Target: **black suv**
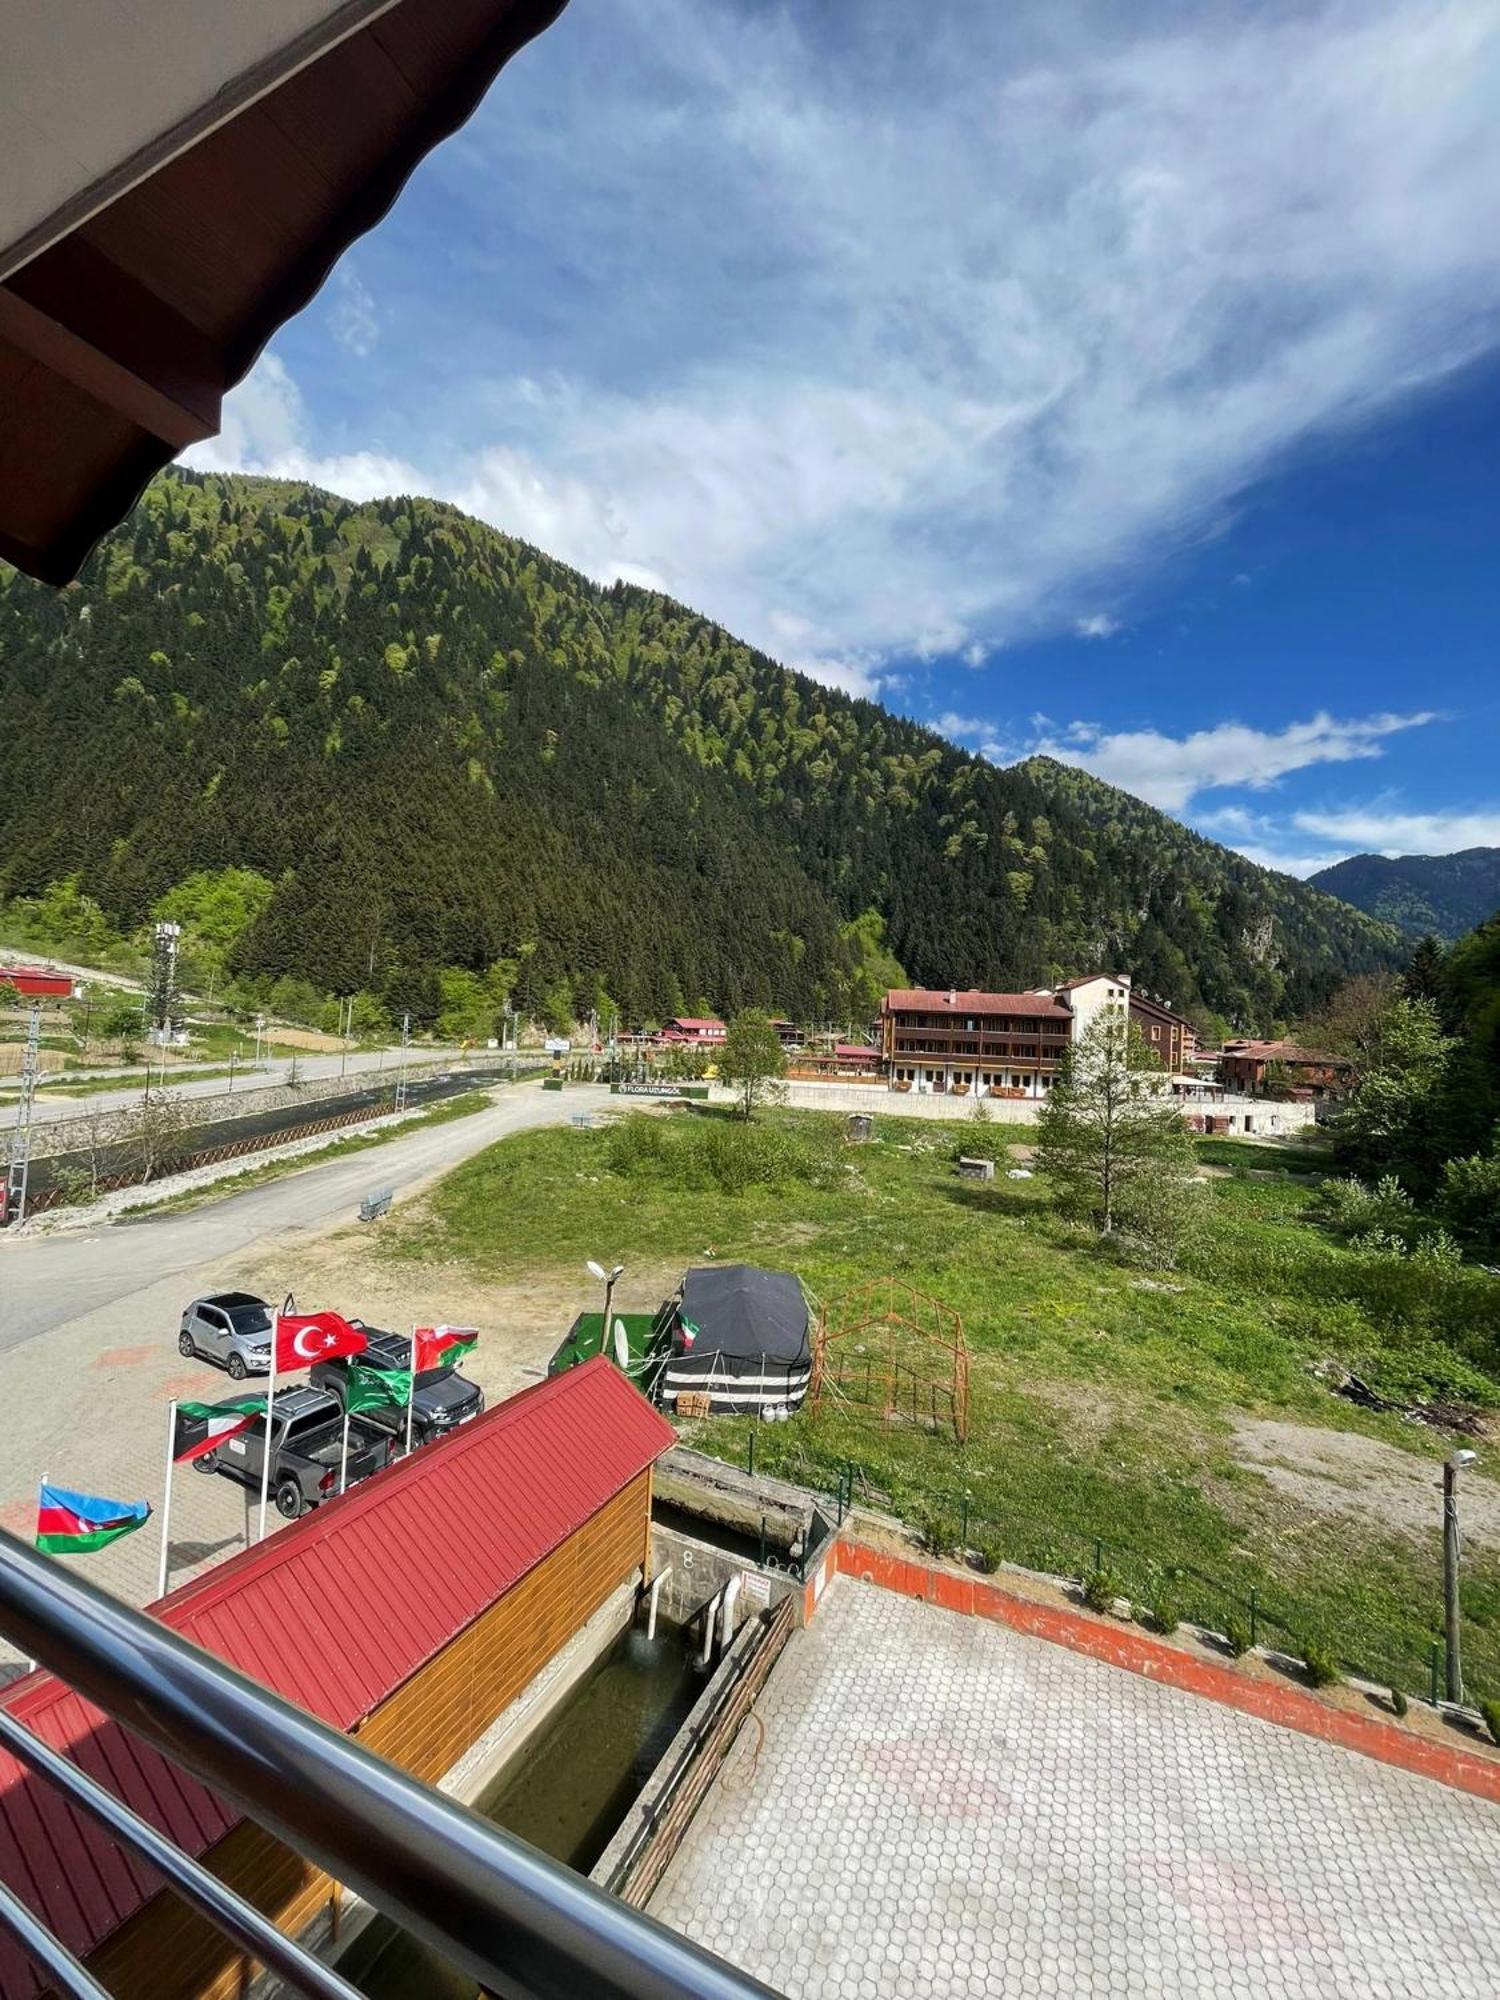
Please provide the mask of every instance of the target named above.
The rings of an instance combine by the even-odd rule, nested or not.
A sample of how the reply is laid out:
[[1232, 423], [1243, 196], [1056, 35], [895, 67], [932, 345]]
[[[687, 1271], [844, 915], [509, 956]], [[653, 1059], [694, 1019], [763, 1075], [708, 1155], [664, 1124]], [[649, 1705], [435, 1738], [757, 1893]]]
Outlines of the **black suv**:
[[[425, 1370], [416, 1377], [412, 1411], [413, 1446], [437, 1440], [485, 1409], [483, 1394], [478, 1385], [451, 1367]], [[364, 1331], [369, 1345], [358, 1358], [365, 1366], [403, 1371], [410, 1367], [411, 1344], [407, 1337], [355, 1321], [350, 1322]], [[342, 1407], [347, 1389], [349, 1362], [343, 1358], [315, 1363], [310, 1372], [310, 1385], [334, 1394]], [[407, 1414], [404, 1402], [358, 1412], [359, 1423], [385, 1431], [400, 1442], [404, 1440]]]

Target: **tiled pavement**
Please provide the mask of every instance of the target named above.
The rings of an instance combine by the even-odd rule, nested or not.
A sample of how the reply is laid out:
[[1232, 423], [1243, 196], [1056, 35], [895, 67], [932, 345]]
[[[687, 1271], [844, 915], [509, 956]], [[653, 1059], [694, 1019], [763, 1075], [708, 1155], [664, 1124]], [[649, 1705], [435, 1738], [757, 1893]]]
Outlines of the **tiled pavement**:
[[968, 1995], [1033, 2000], [1478, 2000], [1500, 1992], [1500, 1807], [1026, 1636], [841, 1577], [830, 1584], [817, 1617], [782, 1658], [749, 1722], [651, 1905], [652, 1912], [789, 1995], [829, 2000], [885, 2000], [885, 1996]]

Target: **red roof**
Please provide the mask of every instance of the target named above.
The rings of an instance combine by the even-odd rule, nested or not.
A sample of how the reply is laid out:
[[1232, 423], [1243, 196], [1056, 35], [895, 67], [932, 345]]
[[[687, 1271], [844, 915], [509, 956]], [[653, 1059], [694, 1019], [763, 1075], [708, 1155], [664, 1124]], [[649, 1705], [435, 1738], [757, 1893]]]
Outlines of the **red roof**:
[[866, 1060], [876, 1064], [880, 1059], [880, 1051], [872, 1046], [837, 1043], [833, 1052], [837, 1058], [849, 1060]]
[[667, 1030], [674, 1028], [687, 1032], [724, 1031], [725, 1025], [721, 1020], [711, 1017], [673, 1017], [666, 1025]]
[[[369, 1713], [675, 1442], [674, 1430], [605, 1358], [599, 1357], [501, 1403], [458, 1434], [420, 1452], [163, 1599], [152, 1611], [161, 1622], [337, 1728], [347, 1730]], [[76, 1955], [87, 1955], [156, 1892], [156, 1876], [126, 1861], [103, 1831], [71, 1809], [50, 1786], [0, 1751], [0, 1879], [17, 1891]], [[193, 1855], [208, 1850], [243, 1816], [48, 1674], [32, 1674], [0, 1697], [15, 1717], [80, 1764]], [[23, 2000], [43, 1984], [11, 1942], [0, 1934], [0, 1995]]]
[[0, 984], [10, 984], [17, 993], [34, 997], [70, 997], [74, 988], [71, 975], [32, 966], [0, 966]]
[[883, 1013], [907, 1011], [950, 1012], [957, 1014], [975, 1014], [994, 1013], [1071, 1020], [1071, 1013], [1047, 994], [1029, 993], [993, 993], [975, 990], [927, 989], [895, 989], [886, 994], [882, 1003]]

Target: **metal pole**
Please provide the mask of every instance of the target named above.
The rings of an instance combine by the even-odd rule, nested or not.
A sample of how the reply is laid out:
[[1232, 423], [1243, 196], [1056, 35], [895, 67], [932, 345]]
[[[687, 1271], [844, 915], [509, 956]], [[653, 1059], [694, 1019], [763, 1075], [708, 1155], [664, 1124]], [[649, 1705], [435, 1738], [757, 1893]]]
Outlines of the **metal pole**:
[[281, 1311], [273, 1310], [272, 1316], [270, 1356], [271, 1360], [266, 1411], [257, 1541], [265, 1539], [270, 1468], [273, 1444], [273, 1424]]
[[345, 1492], [347, 1484], [347, 1470], [350, 1416], [346, 1399], [343, 1413], [340, 1470], [338, 1493], [342, 1496]]
[[169, 1561], [169, 1535], [174, 1459], [175, 1421], [178, 1404], [174, 1398], [169, 1404], [168, 1413], [164, 1476], [164, 1489], [157, 1588], [157, 1598], [166, 1595]]
[[46, 1928], [11, 1890], [0, 1884], [0, 1932], [8, 1932], [14, 1936], [27, 1956], [46, 1973], [52, 1986], [70, 2000], [111, 2000], [107, 1992]]
[[1448, 1461], [1443, 1467], [1443, 1538], [1446, 1680], [1446, 1696], [1450, 1703], [1461, 1704], [1464, 1698], [1461, 1662], [1461, 1624], [1459, 1594], [1459, 1562], [1460, 1546], [1457, 1501], [1457, 1466]]
[[417, 1328], [413, 1326], [411, 1336], [410, 1367], [406, 1414], [405, 1455], [410, 1457], [412, 1450], [414, 1394], [417, 1369]]
[[236, 1050], [231, 1048], [229, 1060], [228, 1094], [232, 1095], [235, 1077], [236, 1057]]

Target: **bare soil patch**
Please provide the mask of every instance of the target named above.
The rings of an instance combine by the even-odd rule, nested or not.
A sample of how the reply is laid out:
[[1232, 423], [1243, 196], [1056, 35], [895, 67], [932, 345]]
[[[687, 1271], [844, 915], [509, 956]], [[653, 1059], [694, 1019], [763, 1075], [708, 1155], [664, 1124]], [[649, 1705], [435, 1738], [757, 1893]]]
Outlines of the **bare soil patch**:
[[[1241, 1416], [1234, 1418], [1233, 1447], [1238, 1464], [1259, 1473], [1276, 1490], [1312, 1513], [1353, 1517], [1365, 1528], [1384, 1528], [1415, 1537], [1435, 1536], [1441, 1526], [1440, 1469], [1436, 1459], [1421, 1457], [1367, 1435], [1270, 1419]], [[1464, 1478], [1463, 1528], [1468, 1538], [1500, 1549], [1500, 1488], [1471, 1472]]]

